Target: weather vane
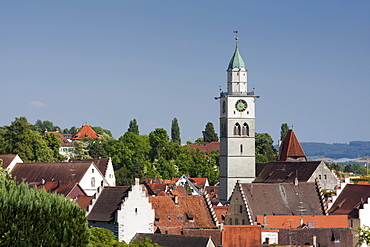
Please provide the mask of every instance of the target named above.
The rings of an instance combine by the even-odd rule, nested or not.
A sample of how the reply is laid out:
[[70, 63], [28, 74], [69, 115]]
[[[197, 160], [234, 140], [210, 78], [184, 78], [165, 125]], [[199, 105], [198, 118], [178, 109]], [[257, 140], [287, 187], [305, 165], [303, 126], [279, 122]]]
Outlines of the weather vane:
[[237, 38], [238, 34], [238, 31], [236, 30], [232, 32], [235, 33], [235, 40], [238, 40], [238, 36]]

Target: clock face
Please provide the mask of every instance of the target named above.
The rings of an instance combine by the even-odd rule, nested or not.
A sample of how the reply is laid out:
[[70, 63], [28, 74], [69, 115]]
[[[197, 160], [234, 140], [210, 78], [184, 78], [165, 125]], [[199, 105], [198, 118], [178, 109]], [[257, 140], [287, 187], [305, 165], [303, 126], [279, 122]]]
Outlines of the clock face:
[[243, 112], [247, 107], [247, 102], [241, 99], [237, 101], [235, 105], [236, 110], [240, 111], [238, 112]]

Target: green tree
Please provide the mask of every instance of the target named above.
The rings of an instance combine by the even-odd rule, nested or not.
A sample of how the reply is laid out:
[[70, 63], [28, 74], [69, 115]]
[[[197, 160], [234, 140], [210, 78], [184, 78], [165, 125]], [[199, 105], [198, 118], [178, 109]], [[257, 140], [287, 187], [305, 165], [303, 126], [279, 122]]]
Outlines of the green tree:
[[114, 139], [110, 130], [104, 129], [103, 128], [99, 126], [94, 126], [96, 127], [91, 127], [96, 133], [100, 135], [100, 137], [104, 140], [110, 139]]
[[112, 231], [109, 230], [104, 228], [95, 227], [91, 227], [90, 230], [90, 241], [91, 247], [128, 247], [128, 245], [124, 242], [119, 242]]
[[18, 185], [12, 180], [9, 180], [0, 182], [0, 246], [88, 246], [89, 242], [89, 232], [85, 212], [74, 202], [70, 200], [66, 200], [64, 196], [49, 193], [42, 189], [30, 188], [25, 182]]
[[175, 118], [172, 120], [171, 133], [171, 138], [172, 142], [174, 142], [180, 144], [181, 144], [180, 129], [177, 118]]
[[53, 151], [53, 155], [56, 161], [64, 161], [65, 159], [65, 157], [59, 153], [59, 151], [61, 144], [60, 144], [61, 142], [58, 136], [54, 133], [50, 133], [46, 132], [44, 136], [43, 134], [43, 138], [46, 142], [48, 147]]
[[213, 123], [209, 122], [208, 122], [205, 127], [205, 129], [203, 132], [202, 130], [204, 142], [217, 142], [218, 140], [218, 136], [216, 132], [215, 131]]
[[168, 136], [167, 131], [162, 128], [157, 128], [149, 134], [149, 138], [150, 144], [152, 148], [153, 152], [152, 153], [152, 160], [156, 159], [155, 158], [159, 159], [161, 156], [161, 152], [165, 149], [166, 145], [168, 142]]
[[78, 159], [90, 159], [93, 158], [89, 155], [88, 142], [82, 141], [75, 141], [74, 145], [73, 154], [73, 158]]
[[127, 131], [127, 132], [131, 132], [136, 134], [139, 135], [139, 127], [137, 123], [137, 121], [138, 120], [134, 119], [130, 121], [128, 130]]
[[370, 227], [365, 225], [361, 226], [357, 226], [355, 230], [353, 231], [357, 233], [358, 234], [354, 237], [358, 238], [358, 243], [357, 241], [356, 247], [359, 246], [363, 245], [361, 244], [366, 244], [368, 247], [370, 244]]
[[83, 141], [88, 143], [87, 148], [89, 156], [90, 156], [95, 159], [104, 158], [108, 158], [108, 154], [106, 150], [105, 149], [105, 145], [102, 143], [106, 142], [104, 140], [100, 140], [96, 138], [93, 139], [89, 137], [90, 138], [85, 138]]
[[152, 240], [148, 237], [144, 238], [146, 239], [139, 238], [133, 239], [130, 244], [129, 246], [132, 247], [159, 247], [161, 246], [156, 243], [152, 243]]
[[280, 135], [280, 141], [284, 141], [285, 138], [289, 130], [289, 125], [287, 123], [283, 123], [281, 126]]
[[50, 162], [54, 161], [52, 149], [49, 148], [47, 143], [38, 132], [31, 130], [31, 126], [25, 117], [16, 118], [9, 126], [4, 126], [0, 132], [1, 136], [2, 144], [0, 147], [0, 152], [4, 154], [17, 154], [21, 157], [23, 161], [28, 162]]
[[273, 140], [271, 136], [267, 133], [255, 133], [255, 150], [257, 162], [265, 163], [276, 160], [276, 155], [277, 151], [276, 150], [273, 146]]

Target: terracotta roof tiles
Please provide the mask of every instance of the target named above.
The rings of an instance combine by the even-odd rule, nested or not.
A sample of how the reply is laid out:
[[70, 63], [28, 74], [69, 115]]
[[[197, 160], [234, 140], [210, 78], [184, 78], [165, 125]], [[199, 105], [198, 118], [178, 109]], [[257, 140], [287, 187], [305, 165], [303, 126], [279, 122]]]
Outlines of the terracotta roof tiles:
[[193, 144], [189, 144], [188, 146], [193, 149], [197, 149], [198, 148], [202, 150], [203, 152], [208, 153], [214, 151], [220, 150], [220, 142], [213, 142], [209, 143], [203, 142], [205, 143]]
[[102, 139], [99, 134], [98, 134], [88, 125], [84, 125], [76, 134], [75, 133], [71, 139], [72, 140], [80, 140], [89, 137], [93, 139], [95, 139], [96, 138], [101, 140]]
[[302, 161], [307, 161], [307, 158], [293, 130], [289, 130], [283, 142], [279, 153], [278, 160], [281, 161], [293, 161], [297, 160]]

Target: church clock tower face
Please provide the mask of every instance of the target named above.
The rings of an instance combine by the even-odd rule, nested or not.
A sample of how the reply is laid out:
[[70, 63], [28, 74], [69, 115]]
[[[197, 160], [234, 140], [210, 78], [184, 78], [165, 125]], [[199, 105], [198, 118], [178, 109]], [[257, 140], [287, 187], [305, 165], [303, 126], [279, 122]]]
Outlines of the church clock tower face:
[[235, 107], [237, 111], [242, 112], [246, 110], [248, 105], [246, 104], [248, 103], [244, 100], [240, 99], [236, 102]]
[[219, 99], [220, 99], [220, 192], [219, 194], [221, 203], [227, 203], [237, 182], [244, 183], [251, 183], [255, 178], [255, 97], [253, 92], [247, 92], [247, 70], [244, 61], [241, 56], [238, 49], [238, 44], [236, 44], [235, 52], [232, 57], [227, 70], [227, 92], [221, 92]]

